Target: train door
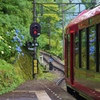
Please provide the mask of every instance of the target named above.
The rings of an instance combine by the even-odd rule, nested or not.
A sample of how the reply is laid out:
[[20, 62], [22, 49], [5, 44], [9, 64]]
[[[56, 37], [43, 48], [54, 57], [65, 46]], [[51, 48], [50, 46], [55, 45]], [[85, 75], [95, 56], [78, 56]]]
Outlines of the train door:
[[74, 84], [74, 34], [70, 34], [70, 80], [71, 84]]
[[68, 70], [68, 56], [67, 58], [68, 52], [68, 35], [66, 33], [65, 37], [64, 46], [64, 59], [65, 67], [64, 65], [65, 71], [65, 76], [67, 79], [68, 75], [68, 72], [67, 74]]
[[65, 70], [66, 78], [69, 79], [70, 77], [70, 34], [67, 34], [65, 40]]
[[66, 73], [65, 71], [66, 75], [67, 80], [68, 78], [67, 82], [71, 82], [69, 83], [74, 84], [74, 66], [75, 64], [74, 63], [75, 59], [74, 61], [75, 57], [74, 53], [75, 51], [75, 46], [74, 48], [75, 40], [75, 34], [74, 33], [72, 34], [67, 34], [67, 38], [65, 40], [65, 69]]
[[75, 32], [74, 32], [70, 34], [68, 34], [66, 35], [65, 40], [65, 71], [67, 82], [68, 83], [72, 84], [73, 86], [74, 82], [74, 74], [75, 60]]

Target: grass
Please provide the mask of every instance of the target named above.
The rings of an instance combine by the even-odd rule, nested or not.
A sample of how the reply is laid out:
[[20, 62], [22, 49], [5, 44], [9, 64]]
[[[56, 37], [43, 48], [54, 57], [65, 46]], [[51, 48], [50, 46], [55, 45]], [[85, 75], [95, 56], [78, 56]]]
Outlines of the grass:
[[22, 80], [20, 77], [16, 72], [16, 68], [12, 67], [14, 66], [10, 64], [5, 61], [0, 59], [0, 94], [2, 94], [10, 91], [17, 87], [19, 84], [23, 82], [23, 78]]
[[43, 66], [39, 65], [39, 74], [37, 76], [38, 79], [46, 79], [51, 81], [55, 78], [54, 74], [53, 74], [49, 72], [45, 72], [44, 74], [44, 70]]

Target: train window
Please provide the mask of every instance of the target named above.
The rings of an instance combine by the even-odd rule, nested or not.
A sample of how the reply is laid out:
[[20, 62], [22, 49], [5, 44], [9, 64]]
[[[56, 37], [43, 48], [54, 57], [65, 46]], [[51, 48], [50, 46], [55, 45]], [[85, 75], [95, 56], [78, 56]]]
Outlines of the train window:
[[78, 64], [79, 60], [79, 34], [77, 32], [75, 35], [75, 67], [79, 68], [79, 62]]
[[96, 30], [95, 26], [91, 26], [93, 27], [89, 27], [89, 70], [95, 70], [96, 68]]
[[80, 30], [79, 37], [79, 68], [83, 68], [86, 69], [86, 29], [82, 29], [84, 30]]

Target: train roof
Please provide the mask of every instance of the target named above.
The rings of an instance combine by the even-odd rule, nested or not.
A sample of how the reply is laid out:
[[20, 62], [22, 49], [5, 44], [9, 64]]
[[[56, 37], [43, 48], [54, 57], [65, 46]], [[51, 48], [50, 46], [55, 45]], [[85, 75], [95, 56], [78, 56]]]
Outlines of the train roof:
[[[100, 6], [98, 6], [94, 8], [89, 10], [85, 10], [82, 12], [68, 24], [66, 28], [68, 34], [69, 33], [74, 33], [72, 32], [79, 30], [78, 29], [78, 24], [81, 22], [94, 16], [100, 14]], [[74, 30], [74, 31], [73, 31], [73, 30]]]

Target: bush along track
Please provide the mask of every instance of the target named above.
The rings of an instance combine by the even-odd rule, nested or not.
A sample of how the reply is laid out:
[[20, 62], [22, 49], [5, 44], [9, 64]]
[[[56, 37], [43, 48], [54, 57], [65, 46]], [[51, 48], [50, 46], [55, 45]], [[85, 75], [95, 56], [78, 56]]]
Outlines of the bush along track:
[[3, 94], [10, 91], [14, 89], [19, 85], [27, 80], [28, 80], [32, 79], [31, 70], [31, 65], [32, 67], [31, 62], [31, 57], [29, 55], [25, 54], [24, 56], [20, 55], [19, 56], [16, 60], [16, 62], [12, 64], [11, 64], [4, 60], [0, 59], [0, 94]]
[[16, 87], [21, 83], [23, 82], [22, 78], [19, 76], [18, 75], [17, 71], [16, 73], [16, 68], [15, 68], [10, 64], [3, 60], [0, 60], [0, 94], [6, 93], [6, 92], [10, 91]]

